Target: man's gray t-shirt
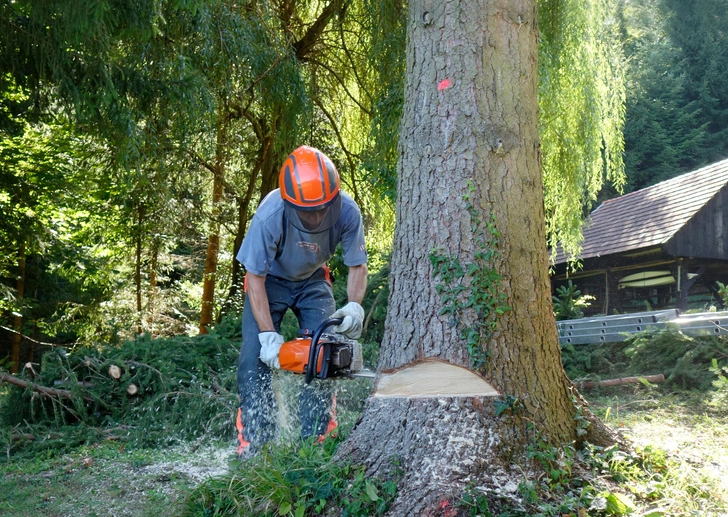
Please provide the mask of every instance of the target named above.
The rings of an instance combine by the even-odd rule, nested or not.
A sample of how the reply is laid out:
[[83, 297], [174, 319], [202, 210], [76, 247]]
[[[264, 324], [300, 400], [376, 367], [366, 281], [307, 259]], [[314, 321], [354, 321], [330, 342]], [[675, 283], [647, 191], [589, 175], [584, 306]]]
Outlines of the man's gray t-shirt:
[[285, 215], [284, 203], [278, 188], [267, 195], [260, 204], [253, 218], [236, 258], [242, 263], [247, 271], [259, 276], [270, 275], [292, 281], [298, 281], [307, 279], [333, 256], [338, 244], [342, 243], [343, 261], [346, 266], [355, 266], [365, 264], [367, 259], [362, 220], [359, 208], [351, 197], [341, 192], [342, 208], [338, 221], [328, 230], [318, 233], [308, 233], [295, 228]]

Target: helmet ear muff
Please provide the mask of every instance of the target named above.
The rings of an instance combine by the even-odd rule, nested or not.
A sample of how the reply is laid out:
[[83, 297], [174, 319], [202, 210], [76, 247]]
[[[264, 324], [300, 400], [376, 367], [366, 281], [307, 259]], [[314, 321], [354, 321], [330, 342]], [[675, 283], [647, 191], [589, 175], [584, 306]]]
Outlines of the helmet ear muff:
[[301, 211], [312, 211], [319, 210], [331, 205], [339, 195], [340, 185], [340, 180], [338, 172], [332, 161], [323, 152], [308, 146], [301, 146], [292, 152], [285, 160], [279, 174], [279, 182], [282, 199], [288, 204]]

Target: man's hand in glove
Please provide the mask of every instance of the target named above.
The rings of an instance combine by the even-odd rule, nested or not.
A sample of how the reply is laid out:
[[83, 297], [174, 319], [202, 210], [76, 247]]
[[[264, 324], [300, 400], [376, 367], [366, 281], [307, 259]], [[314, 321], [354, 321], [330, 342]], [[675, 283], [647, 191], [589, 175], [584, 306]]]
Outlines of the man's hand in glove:
[[348, 304], [334, 312], [330, 318], [333, 319], [343, 319], [341, 324], [332, 328], [333, 333], [342, 334], [351, 339], [358, 339], [361, 335], [364, 318], [364, 311], [361, 305], [355, 302], [349, 302]]
[[280, 369], [279, 356], [279, 352], [284, 340], [282, 335], [274, 331], [266, 331], [258, 334], [259, 341], [261, 345], [260, 355], [259, 357], [261, 361], [271, 368]]

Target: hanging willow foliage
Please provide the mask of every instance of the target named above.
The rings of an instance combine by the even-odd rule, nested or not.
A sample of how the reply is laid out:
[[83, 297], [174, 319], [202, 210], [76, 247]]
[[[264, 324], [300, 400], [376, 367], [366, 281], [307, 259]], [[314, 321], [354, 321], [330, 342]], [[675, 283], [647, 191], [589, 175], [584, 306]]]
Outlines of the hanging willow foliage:
[[[625, 116], [624, 58], [620, 41], [614, 0], [541, 0], [538, 13], [541, 38], [539, 49], [539, 81], [540, 137], [542, 153], [548, 242], [552, 246], [558, 242], [571, 257], [577, 255], [581, 248], [581, 226], [606, 180], [619, 192], [625, 183], [622, 130]], [[369, 138], [371, 146], [364, 152], [364, 166], [377, 189], [393, 198], [396, 180], [397, 145], [403, 97], [406, 1], [388, 0], [380, 2], [364, 2], [372, 24], [369, 28], [372, 86], [375, 109]]]
[[367, 59], [371, 63], [369, 73], [373, 102], [373, 115], [371, 122], [369, 138], [370, 145], [365, 151], [363, 159], [368, 178], [378, 191], [394, 201], [395, 195], [398, 153], [399, 129], [404, 100], [406, 20], [406, 0], [365, 0], [363, 4], [366, 15], [364, 26], [369, 37], [367, 49]]
[[539, 134], [541, 142], [548, 241], [553, 250], [557, 242], [571, 258], [577, 256], [581, 249], [581, 227], [584, 217], [589, 213], [606, 179], [620, 192], [625, 182], [623, 155], [624, 145], [622, 132], [625, 114], [624, 58], [619, 38], [614, 1], [541, 0], [538, 7], [539, 24], [541, 40], [539, 47]]

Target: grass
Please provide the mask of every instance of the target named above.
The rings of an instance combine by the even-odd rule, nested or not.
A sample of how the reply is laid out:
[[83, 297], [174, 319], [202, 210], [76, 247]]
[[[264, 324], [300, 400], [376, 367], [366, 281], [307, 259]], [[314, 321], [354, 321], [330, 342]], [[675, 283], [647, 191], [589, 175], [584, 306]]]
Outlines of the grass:
[[[576, 517], [624, 514], [633, 505], [632, 515], [644, 517], [673, 516], [697, 516], [716, 517], [728, 515], [728, 412], [716, 409], [705, 393], [672, 391], [640, 385], [636, 387], [603, 389], [585, 392], [596, 414], [634, 441], [635, 451], [626, 455], [618, 451], [594, 451], [589, 464], [596, 470], [583, 478], [592, 478], [575, 491], [565, 486], [568, 480], [552, 483], [551, 492], [533, 497], [530, 513], [511, 512], [507, 515], [567, 515]], [[45, 451], [32, 456], [21, 454], [0, 460], [0, 516], [99, 516], [114, 515], [143, 516], [212, 515], [210, 501], [214, 502], [221, 478], [214, 477], [232, 468], [238, 479], [245, 479], [244, 465], [232, 460], [233, 440], [201, 446], [132, 450], [116, 440], [78, 446], [64, 452]], [[325, 506], [322, 495], [329, 490], [333, 500], [360, 507], [359, 513], [352, 510], [350, 515], [371, 515], [377, 498], [392, 488], [367, 482], [355, 468], [346, 474], [320, 466], [333, 451], [326, 448], [287, 446], [274, 449], [248, 470], [267, 483], [265, 490], [279, 494], [266, 506], [263, 497], [257, 500], [262, 515], [276, 515], [280, 510], [313, 516]], [[588, 494], [592, 508], [580, 513], [564, 508], [578, 508], [578, 502], [563, 503], [569, 493]], [[477, 497], [471, 497], [473, 515], [495, 515], [478, 508]], [[548, 461], [553, 451], [535, 451], [536, 458]], [[588, 474], [575, 466], [572, 477]], [[347, 475], [353, 476], [353, 483], [335, 477]], [[196, 493], [196, 508], [187, 498]], [[535, 488], [524, 483], [524, 493]], [[295, 490], [306, 489], [296, 497]], [[246, 497], [258, 496], [248, 491]]]
[[654, 388], [641, 388], [634, 390], [609, 390], [593, 393], [590, 400], [595, 413], [611, 426], [619, 430], [633, 442], [637, 451], [651, 459], [643, 475], [624, 480], [622, 487], [643, 502], [643, 506], [657, 509], [671, 516], [728, 516], [728, 411], [718, 409], [711, 403], [710, 392], [664, 392]]
[[116, 441], [80, 447], [66, 454], [41, 456], [30, 459], [10, 460], [0, 464], [0, 516], [23, 516], [34, 515], [51, 517], [72, 516], [170, 516], [178, 514], [178, 503], [192, 489], [205, 479], [225, 471], [230, 454], [224, 452], [231, 444], [215, 444], [201, 450], [192, 451], [188, 448], [126, 450]]

